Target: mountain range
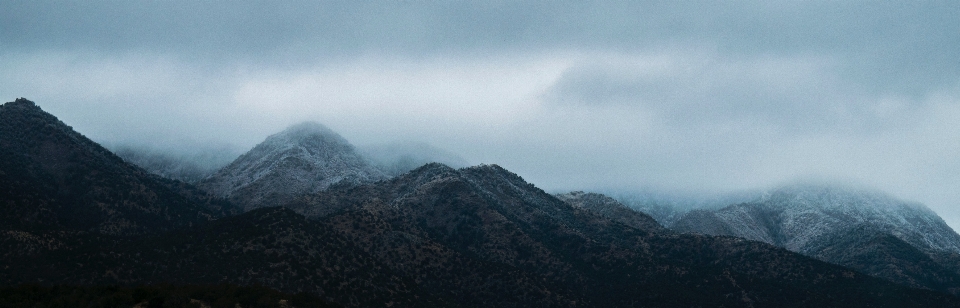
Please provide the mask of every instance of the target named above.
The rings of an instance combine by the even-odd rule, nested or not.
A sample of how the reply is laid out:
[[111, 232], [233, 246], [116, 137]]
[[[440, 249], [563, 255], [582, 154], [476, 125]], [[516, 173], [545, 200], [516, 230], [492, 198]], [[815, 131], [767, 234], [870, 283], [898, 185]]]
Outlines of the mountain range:
[[[235, 146], [183, 141], [154, 144], [129, 142], [114, 142], [104, 146], [128, 162], [136, 165], [154, 174], [192, 184], [196, 184], [205, 179], [235, 160], [241, 155]], [[422, 142], [395, 142], [357, 146], [355, 151], [361, 155], [365, 160], [386, 175], [392, 177], [409, 171], [428, 163], [436, 162], [457, 168], [469, 166], [468, 162], [458, 155]]]
[[456, 169], [435, 162], [389, 178], [370, 165], [345, 139], [316, 123], [299, 124], [271, 137], [199, 184], [199, 188], [182, 182], [161, 178], [125, 161], [70, 128], [26, 99], [0, 105], [0, 252], [0, 285], [133, 286], [145, 284], [266, 286], [288, 294], [306, 292], [326, 302], [351, 307], [485, 307], [489, 306], [630, 307], [801, 307], [820, 306], [865, 307], [960, 307], [960, 299], [939, 289], [904, 286], [762, 242], [736, 237], [678, 233], [663, 227], [648, 215], [632, 211], [606, 196], [578, 192], [552, 196], [501, 166], [485, 165]]
[[717, 209], [690, 210], [670, 227], [680, 232], [734, 236], [772, 244], [832, 263], [850, 267], [869, 274], [907, 285], [933, 289], [960, 294], [960, 272], [948, 269], [955, 263], [960, 252], [960, 236], [932, 211], [921, 204], [905, 202], [876, 191], [858, 188], [804, 184], [797, 184], [776, 189], [763, 195], [754, 201], [735, 204]]

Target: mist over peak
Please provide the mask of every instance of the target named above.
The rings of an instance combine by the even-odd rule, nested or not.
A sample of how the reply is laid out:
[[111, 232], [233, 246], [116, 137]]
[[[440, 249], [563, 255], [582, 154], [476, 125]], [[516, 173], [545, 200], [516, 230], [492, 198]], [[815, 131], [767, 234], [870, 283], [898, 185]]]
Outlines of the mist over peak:
[[455, 168], [461, 168], [469, 166], [469, 163], [462, 157], [454, 153], [431, 145], [424, 142], [418, 142], [409, 141], [405, 142], [393, 142], [381, 144], [374, 144], [359, 146], [358, 150], [362, 155], [370, 160], [387, 174], [391, 176], [396, 176], [428, 163], [440, 163]]
[[[905, 199], [925, 203], [955, 227], [960, 226], [960, 143], [960, 61], [960, 9], [951, 1], [893, 1], [870, 3], [816, 1], [777, 5], [749, 2], [730, 4], [691, 2], [544, 3], [463, 1], [441, 4], [417, 1], [292, 3], [282, 7], [260, 2], [229, 6], [192, 2], [59, 4], [14, 1], [0, 2], [0, 40], [10, 47], [0, 50], [0, 93], [30, 97], [93, 140], [107, 144], [167, 139], [232, 144], [247, 150], [291, 124], [313, 119], [360, 147], [413, 139], [455, 153], [468, 163], [495, 162], [552, 191], [650, 187], [712, 194], [766, 187], [805, 176], [852, 179]], [[376, 159], [396, 173], [437, 157], [403, 159], [401, 155]]]
[[39, 109], [39, 107], [32, 101], [22, 97], [16, 99], [12, 102], [8, 102], [10, 108], [16, 107], [23, 108], [32, 108]]
[[328, 136], [332, 138], [335, 138], [345, 143], [349, 143], [341, 136], [329, 128], [315, 121], [305, 121], [290, 126], [278, 133], [270, 137], [293, 139], [293, 140], [299, 140], [319, 136]]
[[[843, 301], [842, 306], [954, 306], [959, 272], [956, 268], [960, 237], [931, 211], [917, 211], [896, 201], [831, 187], [806, 187], [774, 193], [766, 200], [734, 204], [718, 209], [694, 209], [669, 226], [675, 230], [743, 237], [739, 238], [679, 234], [666, 229], [653, 218], [604, 195], [580, 191], [551, 195], [500, 164], [484, 164], [456, 169], [434, 161], [390, 179], [370, 164], [344, 138], [316, 124], [297, 125], [273, 135], [197, 185], [202, 188], [152, 175], [126, 162], [41, 109], [22, 101], [0, 105], [0, 189], [4, 189], [0, 239], [1, 284], [41, 281], [64, 284], [171, 283], [211, 283], [263, 284], [287, 292], [308, 292], [354, 308], [389, 302], [403, 306], [451, 306], [474, 303], [501, 306], [542, 303], [560, 306], [633, 306], [637, 303], [750, 306], [795, 298], [818, 306]], [[883, 281], [765, 244], [761, 241], [867, 272]], [[163, 298], [144, 300], [142, 289], [127, 301], [154, 304]], [[30, 301], [46, 301], [31, 287], [13, 293], [31, 292]], [[729, 297], [732, 286], [744, 295]], [[195, 300], [180, 294], [177, 303]]]
[[[644, 299], [689, 301], [693, 306], [763, 306], [767, 303], [832, 304], [839, 306], [946, 306], [917, 289], [913, 297], [854, 271], [810, 259], [854, 261], [858, 269], [910, 286], [960, 294], [960, 241], [953, 230], [960, 230], [960, 12], [955, 0], [735, 2], [691, 1], [313, 1], [224, 3], [172, 0], [145, 2], [94, 1], [80, 2], [0, 1], [0, 95], [19, 98], [0, 107], [0, 166], [5, 212], [0, 238], [0, 259], [47, 245], [42, 233], [25, 237], [17, 225], [31, 219], [101, 224], [103, 234], [201, 224], [220, 213], [245, 212], [239, 221], [265, 215], [277, 220], [215, 227], [219, 247], [194, 245], [212, 238], [201, 236], [167, 251], [123, 247], [116, 255], [95, 240], [74, 248], [91, 253], [80, 256], [55, 250], [40, 256], [64, 261], [52, 268], [30, 254], [1, 268], [0, 280], [48, 280], [144, 282], [134, 277], [169, 274], [213, 283], [228, 275], [298, 291], [313, 289], [352, 306], [475, 303], [499, 306], [500, 296], [553, 306], [595, 306], [612, 301], [634, 307]], [[351, 208], [320, 224], [273, 207], [299, 202], [320, 211]], [[707, 227], [711, 232], [757, 240], [641, 231], [655, 227]], [[173, 211], [157, 199], [213, 208], [214, 212]], [[171, 257], [187, 249], [198, 259], [222, 260], [212, 268]], [[406, 298], [392, 303], [382, 299], [398, 294]], [[275, 252], [293, 257], [276, 263]], [[242, 208], [215, 209], [220, 202]], [[805, 257], [769, 244], [805, 252]], [[599, 282], [576, 290], [582, 281]], [[810, 294], [826, 295], [807, 303]]]
[[381, 171], [373, 166], [355, 150], [352, 144], [338, 134], [316, 122], [304, 122], [290, 127], [281, 132], [268, 137], [258, 145], [215, 173], [199, 182], [200, 187], [240, 205], [247, 211], [258, 208], [280, 205], [300, 195], [322, 191], [335, 184], [342, 185], [353, 185], [378, 181], [388, 177]]
[[157, 175], [194, 184], [207, 177], [236, 159], [241, 153], [237, 148], [230, 146], [218, 146], [206, 144], [187, 147], [160, 147], [152, 145], [134, 144], [114, 144], [105, 146], [126, 161], [139, 166]]
[[859, 198], [882, 199], [902, 202], [893, 196], [878, 189], [869, 187], [865, 185], [837, 182], [802, 180], [793, 182], [770, 189], [764, 190], [760, 199], [761, 201], [769, 199], [776, 195], [797, 199], [814, 198]]

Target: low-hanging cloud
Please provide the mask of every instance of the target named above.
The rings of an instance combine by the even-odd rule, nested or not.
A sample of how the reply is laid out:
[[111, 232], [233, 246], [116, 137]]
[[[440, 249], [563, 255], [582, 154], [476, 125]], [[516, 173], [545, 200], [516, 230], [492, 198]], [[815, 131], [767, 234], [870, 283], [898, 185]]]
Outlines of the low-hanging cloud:
[[679, 126], [733, 123], [755, 123], [773, 129], [797, 134], [841, 132], [866, 134], [889, 129], [896, 129], [916, 120], [915, 114], [927, 100], [901, 96], [894, 93], [872, 93], [864, 90], [862, 84], [842, 78], [844, 68], [841, 61], [827, 57], [765, 57], [748, 59], [724, 58], [715, 54], [683, 54], [679, 52], [661, 52], [661, 54], [628, 56], [620, 55], [605, 55], [597, 62], [579, 64], [564, 71], [559, 79], [542, 98], [550, 104], [600, 107], [608, 105], [633, 106], [659, 116], [665, 123]]
[[829, 1], [734, 3], [707, 1], [660, 2], [616, 1], [541, 2], [489, 1], [332, 1], [223, 3], [187, 1], [150, 2], [98, 1], [72, 2], [0, 1], [0, 94], [7, 101], [26, 96], [91, 138], [106, 143], [150, 143], [156, 148], [190, 148], [205, 144], [245, 149], [291, 124], [306, 120], [320, 121], [358, 145], [404, 141], [423, 142], [459, 154], [470, 163], [498, 163], [549, 190], [655, 187], [669, 190], [718, 192], [767, 186], [801, 177], [837, 178], [869, 185], [931, 206], [955, 228], [960, 228], [960, 158], [960, 125], [960, 15], [955, 1], [889, 1], [870, 3]]

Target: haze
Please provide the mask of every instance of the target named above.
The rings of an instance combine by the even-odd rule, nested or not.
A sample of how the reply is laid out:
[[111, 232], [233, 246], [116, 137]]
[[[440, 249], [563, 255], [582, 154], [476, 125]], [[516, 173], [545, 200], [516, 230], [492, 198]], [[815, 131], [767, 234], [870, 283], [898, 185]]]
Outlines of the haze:
[[143, 144], [185, 152], [202, 147], [230, 147], [243, 151], [284, 127], [307, 119], [324, 123], [358, 146], [402, 141], [422, 142], [458, 154], [471, 163], [497, 163], [547, 190], [664, 190], [695, 193], [715, 193], [772, 186], [799, 179], [825, 179], [875, 187], [904, 199], [926, 203], [956, 230], [960, 229], [960, 81], [960, 5], [956, 1], [769, 1], [759, 2], [674, 1], [614, 2], [414, 1], [228, 2], [206, 1], [86, 1], [78, 2], [0, 1], [0, 97], [7, 102], [25, 96], [97, 142], [116, 144]]

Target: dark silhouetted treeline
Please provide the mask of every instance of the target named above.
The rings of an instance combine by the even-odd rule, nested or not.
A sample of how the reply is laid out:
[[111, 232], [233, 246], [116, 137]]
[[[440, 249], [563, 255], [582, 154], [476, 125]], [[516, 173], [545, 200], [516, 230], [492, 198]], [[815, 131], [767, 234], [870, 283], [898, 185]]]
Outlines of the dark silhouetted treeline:
[[47, 307], [51, 308], [56, 307], [141, 307], [150, 308], [173, 307], [211, 307], [215, 308], [256, 307], [341, 307], [306, 293], [301, 293], [294, 295], [284, 293], [265, 287], [244, 287], [228, 284], [207, 286], [189, 285], [172, 285], [168, 284], [132, 287], [104, 286], [46, 286], [26, 284], [0, 288], [0, 307], [33, 307], [38, 308]]

